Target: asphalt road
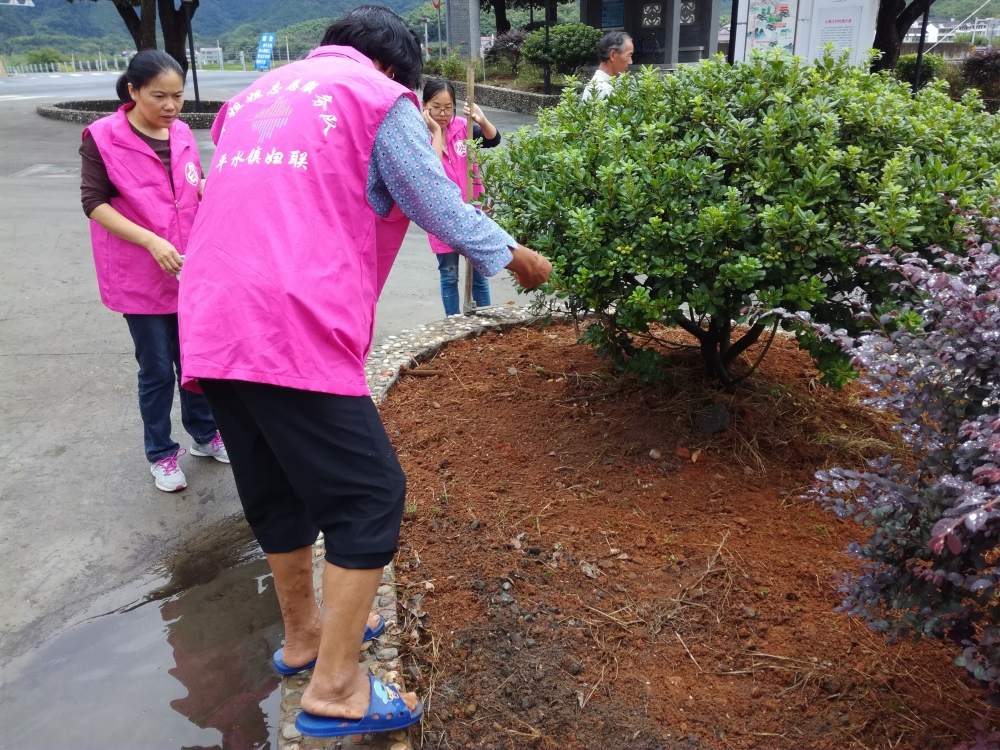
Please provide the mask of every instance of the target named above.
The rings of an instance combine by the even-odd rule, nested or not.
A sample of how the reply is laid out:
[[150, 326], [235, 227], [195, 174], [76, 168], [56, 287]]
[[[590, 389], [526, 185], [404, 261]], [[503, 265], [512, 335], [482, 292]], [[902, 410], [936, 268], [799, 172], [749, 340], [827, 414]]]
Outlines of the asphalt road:
[[[115, 74], [39, 74], [0, 79], [0, 313], [0, 582], [0, 683], [18, 679], [17, 663], [53, 635], [79, 619], [98, 601], [144, 574], [202, 530], [240, 511], [229, 468], [210, 459], [182, 458], [189, 485], [183, 493], [168, 495], [154, 489], [142, 448], [142, 427], [136, 403], [136, 364], [125, 322], [99, 302], [89, 240], [89, 225], [80, 208], [78, 158], [81, 126], [36, 116], [34, 106], [48, 99], [114, 98]], [[423, 232], [412, 226], [379, 304], [375, 341], [393, 332], [443, 316], [439, 295], [436, 265]], [[198, 78], [204, 99], [226, 99], [254, 81], [259, 74], [203, 71]], [[488, 114], [503, 132], [532, 121], [531, 117], [490, 110]], [[510, 281], [500, 277], [492, 283], [494, 303], [515, 299]], [[214, 151], [207, 131], [195, 131], [205, 165]], [[175, 400], [174, 435], [188, 445]]]

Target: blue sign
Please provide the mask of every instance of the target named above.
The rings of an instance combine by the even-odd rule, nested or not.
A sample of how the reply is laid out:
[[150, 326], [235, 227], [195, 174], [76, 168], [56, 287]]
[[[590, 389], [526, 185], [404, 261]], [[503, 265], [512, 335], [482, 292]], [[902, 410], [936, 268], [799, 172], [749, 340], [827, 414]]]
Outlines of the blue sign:
[[270, 69], [273, 50], [276, 38], [276, 33], [261, 33], [255, 61], [255, 69]]
[[603, 0], [602, 5], [602, 29], [615, 28], [622, 28], [624, 25], [624, 0]]

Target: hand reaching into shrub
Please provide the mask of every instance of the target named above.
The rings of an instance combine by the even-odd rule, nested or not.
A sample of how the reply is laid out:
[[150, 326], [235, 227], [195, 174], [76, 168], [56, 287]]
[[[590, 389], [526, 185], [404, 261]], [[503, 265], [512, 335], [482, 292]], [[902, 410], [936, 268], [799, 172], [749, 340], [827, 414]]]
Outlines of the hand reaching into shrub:
[[817, 473], [818, 483], [810, 495], [840, 517], [852, 517], [873, 530], [867, 541], [850, 543], [848, 553], [864, 562], [862, 575], [845, 574], [841, 590], [847, 596], [839, 609], [865, 620], [892, 641], [903, 636], [946, 638], [963, 647], [956, 661], [991, 692], [991, 703], [1000, 693], [1000, 604], [996, 599], [1000, 577], [995, 554], [1000, 523], [1000, 258], [995, 253], [1000, 236], [1000, 215], [995, 204], [986, 217], [973, 211], [960, 212], [965, 240], [962, 255], [933, 248], [931, 261], [915, 253], [870, 253], [863, 262], [899, 280], [892, 291], [911, 299], [894, 311], [880, 313], [873, 306], [861, 306], [859, 316], [877, 324], [877, 330], [855, 338], [820, 325], [818, 335], [836, 341], [862, 371], [861, 379], [875, 394], [866, 404], [899, 416], [898, 430], [913, 450], [912, 469], [891, 455], [872, 462], [864, 473], [837, 468]]
[[[564, 93], [559, 106], [540, 111], [538, 125], [511, 136], [508, 146], [480, 156], [494, 217], [520, 241], [547, 256], [555, 268], [545, 289], [580, 314], [597, 314], [585, 337], [619, 365], [644, 377], [656, 377], [661, 357], [649, 343], [651, 323], [682, 327], [698, 339], [709, 376], [730, 387], [749, 372], [739, 358], [775, 321], [746, 311], [778, 308], [809, 311], [815, 321], [859, 331], [846, 301], [860, 293], [871, 299], [890, 301], [892, 276], [883, 269], [858, 265], [858, 242], [871, 242], [883, 250], [896, 246], [924, 253], [932, 243], [957, 252], [962, 246], [954, 215], [939, 197], [945, 191], [965, 206], [983, 205], [1000, 162], [1000, 124], [977, 108], [950, 100], [942, 83], [931, 83], [914, 96], [908, 86], [884, 75], [874, 75], [829, 52], [811, 65], [790, 56], [763, 53], [736, 67], [716, 58], [666, 76], [648, 71], [615, 79], [612, 93], [603, 101], [582, 101], [580, 88]], [[829, 384], [843, 383], [855, 373], [836, 345], [799, 328], [800, 343], [811, 351]], [[748, 326], [738, 337], [736, 325]]]

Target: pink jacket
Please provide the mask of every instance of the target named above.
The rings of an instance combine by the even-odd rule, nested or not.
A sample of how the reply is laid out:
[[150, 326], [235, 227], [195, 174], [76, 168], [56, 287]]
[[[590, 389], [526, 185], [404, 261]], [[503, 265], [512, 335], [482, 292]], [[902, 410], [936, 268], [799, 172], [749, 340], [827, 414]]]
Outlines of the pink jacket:
[[[445, 142], [446, 150], [442, 157], [442, 163], [446, 175], [459, 186], [462, 192], [463, 199], [468, 200], [467, 190], [468, 186], [467, 174], [469, 161], [467, 151], [467, 119], [454, 116], [447, 129], [445, 136]], [[429, 240], [432, 251], [436, 254], [443, 254], [457, 252], [430, 233]], [[478, 171], [474, 165], [473, 201], [483, 193], [482, 183], [478, 176]]]
[[396, 207], [388, 219], [380, 219], [366, 199], [369, 162], [378, 129], [393, 103], [405, 95], [417, 106], [414, 94], [376, 70], [371, 61], [350, 47], [328, 46], [316, 49], [304, 60], [276, 69], [226, 104], [211, 130], [218, 145], [182, 273], [179, 309], [182, 368], [186, 384], [197, 378], [235, 379], [351, 396], [369, 395], [364, 366], [372, 342], [377, 298], [403, 240], [408, 221]]
[[[201, 167], [197, 144], [188, 125], [176, 119], [169, 130], [173, 187], [161, 160], [131, 129], [126, 114], [135, 104], [124, 104], [116, 113], [92, 123], [83, 133], [84, 138], [89, 134], [93, 137], [113, 183], [122, 196], [111, 200], [110, 205], [128, 219], [172, 243], [179, 253], [185, 254], [189, 236], [199, 204], [198, 190], [201, 177]], [[177, 312], [178, 279], [163, 271], [145, 248], [118, 238], [92, 220], [91, 229], [93, 251], [102, 303], [115, 312], [135, 314], [168, 314]]]

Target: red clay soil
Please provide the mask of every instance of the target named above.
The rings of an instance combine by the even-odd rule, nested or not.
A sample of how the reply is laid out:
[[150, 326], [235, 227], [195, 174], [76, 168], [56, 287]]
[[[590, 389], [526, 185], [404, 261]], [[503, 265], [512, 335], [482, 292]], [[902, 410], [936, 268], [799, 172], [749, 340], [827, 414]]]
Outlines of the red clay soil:
[[[839, 392], [817, 385], [818, 374], [792, 341], [779, 336], [759, 371], [733, 396], [705, 384], [696, 350], [674, 349], [667, 382], [652, 387], [614, 373], [564, 325], [542, 330], [514, 329], [452, 344], [421, 368], [438, 376], [405, 376], [380, 409], [408, 477], [408, 504], [397, 567], [406, 617], [402, 663], [428, 708], [420, 736], [424, 748], [523, 748], [949, 748], [970, 737], [971, 722], [987, 714], [982, 694], [952, 662], [955, 648], [929, 641], [892, 646], [834, 609], [841, 599], [834, 578], [856, 563], [841, 552], [850, 540], [867, 537], [862, 527], [797, 498], [821, 465], [860, 466], [863, 459], [899, 448], [886, 418], [857, 405], [866, 393], [857, 385]], [[712, 436], [695, 432], [695, 419], [720, 402], [733, 415], [730, 429]]]

